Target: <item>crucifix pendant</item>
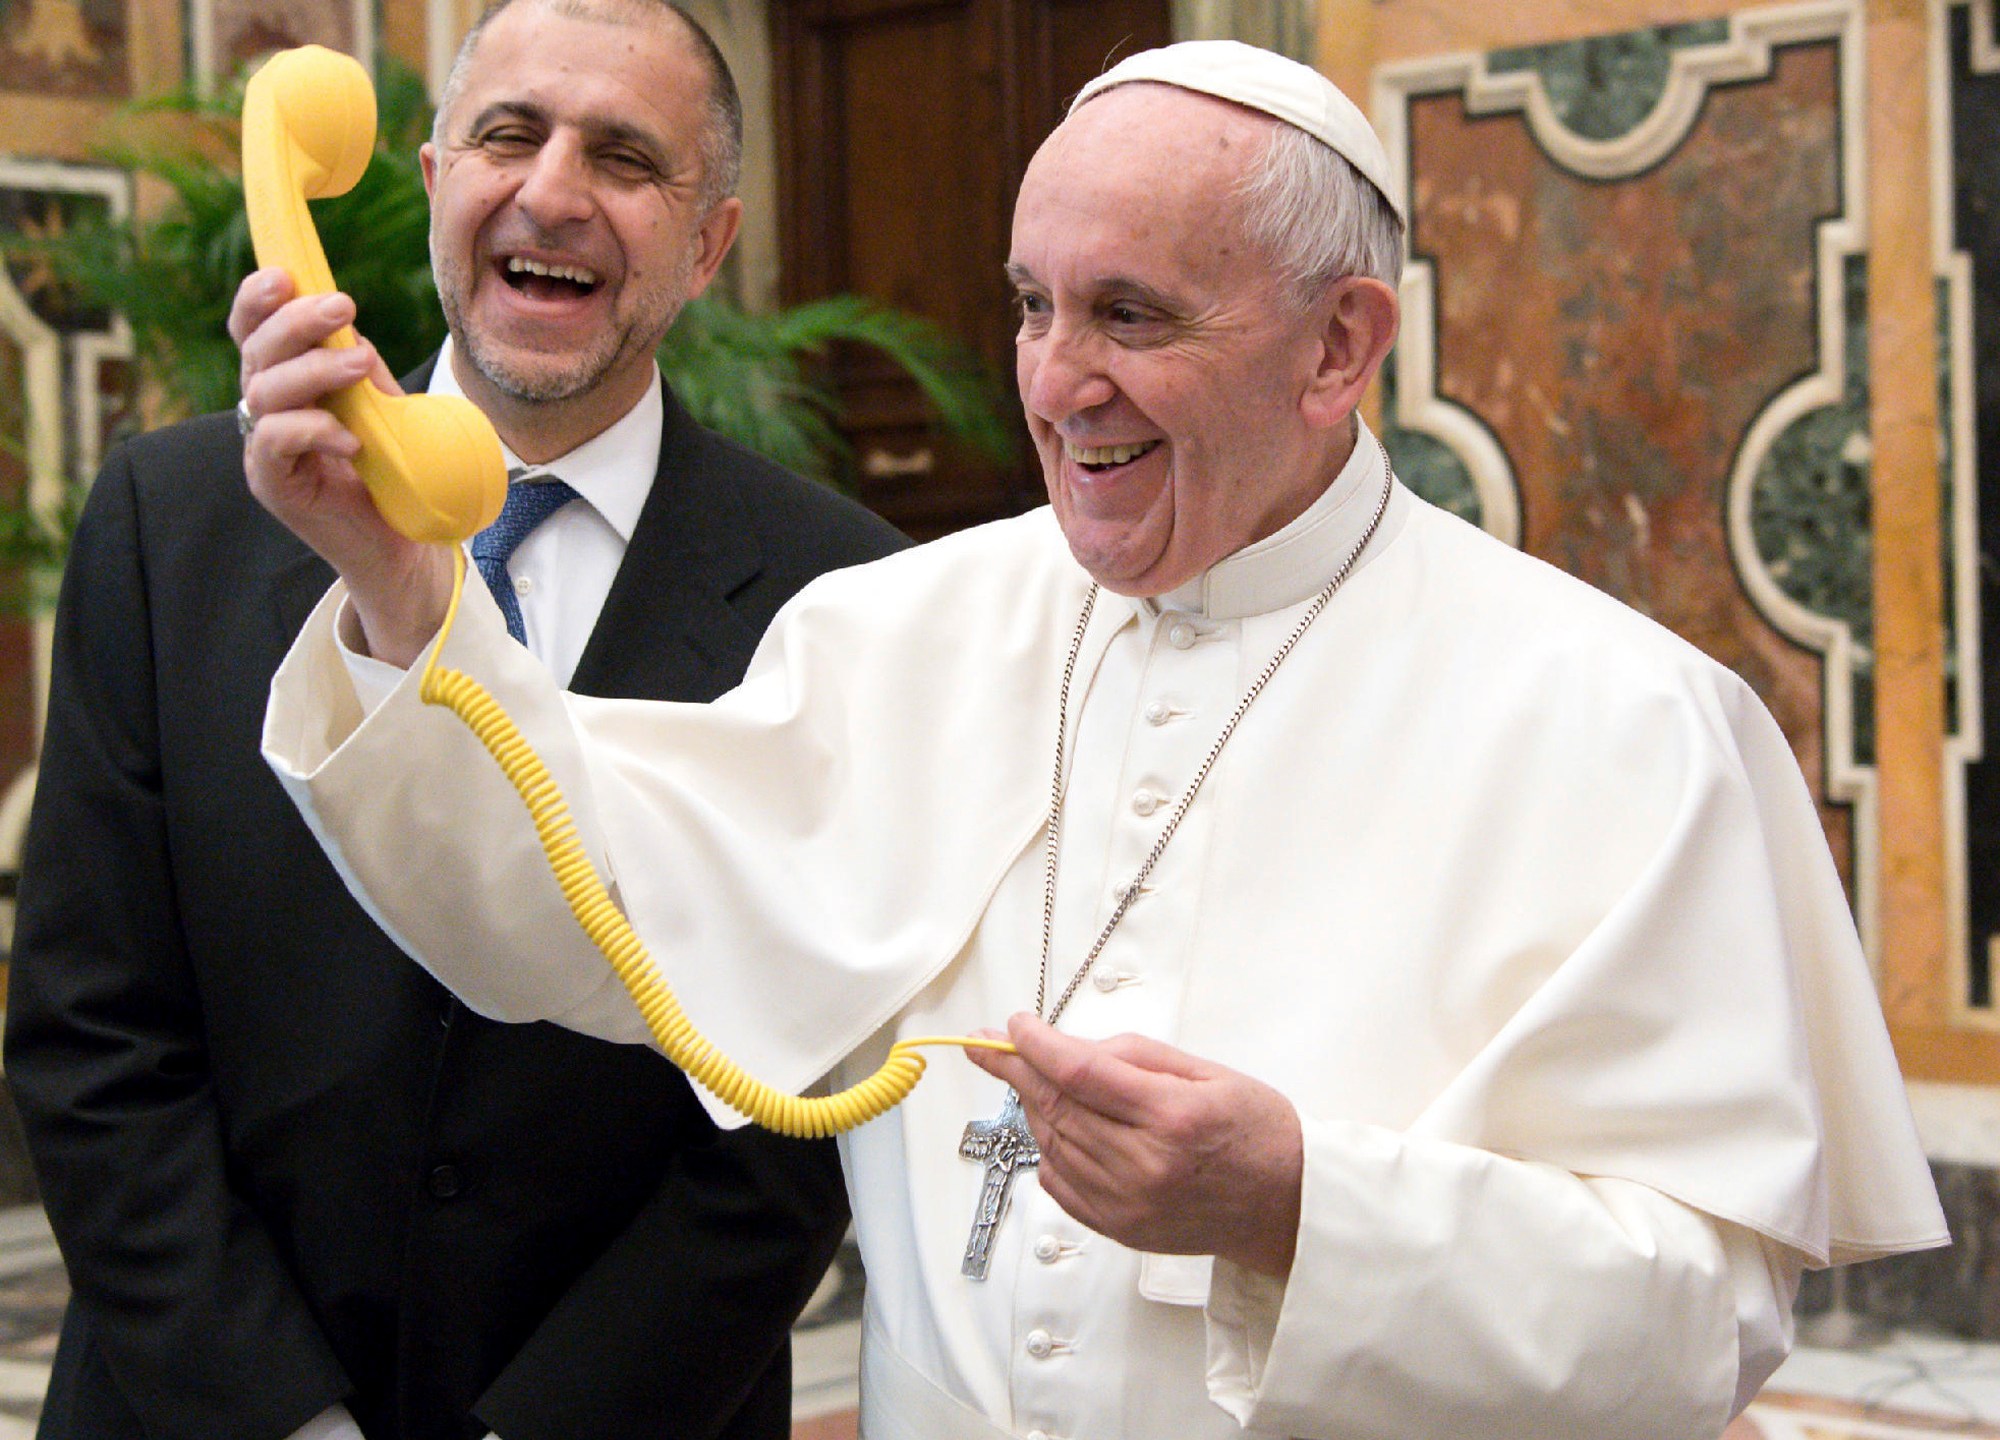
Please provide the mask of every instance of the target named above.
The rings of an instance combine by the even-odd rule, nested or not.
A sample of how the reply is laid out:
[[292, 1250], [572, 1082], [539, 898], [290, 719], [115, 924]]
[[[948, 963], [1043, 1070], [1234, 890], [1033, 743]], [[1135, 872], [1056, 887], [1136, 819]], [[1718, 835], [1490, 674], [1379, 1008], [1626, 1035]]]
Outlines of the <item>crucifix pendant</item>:
[[1008, 1206], [1012, 1184], [1018, 1170], [1037, 1167], [1040, 1154], [1016, 1092], [1010, 1086], [998, 1117], [987, 1121], [973, 1121], [967, 1125], [959, 1147], [960, 1157], [984, 1163], [984, 1179], [961, 1267], [962, 1274], [979, 1281], [987, 1278], [992, 1238]]

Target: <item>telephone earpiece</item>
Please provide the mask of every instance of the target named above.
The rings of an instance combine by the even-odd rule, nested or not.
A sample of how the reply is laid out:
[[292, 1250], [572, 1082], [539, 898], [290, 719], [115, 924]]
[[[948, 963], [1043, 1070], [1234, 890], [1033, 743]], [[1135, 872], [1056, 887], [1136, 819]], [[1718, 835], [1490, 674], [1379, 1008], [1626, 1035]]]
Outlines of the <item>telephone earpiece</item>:
[[[258, 263], [288, 269], [300, 296], [333, 292], [336, 287], [305, 201], [345, 193], [359, 180], [373, 151], [376, 127], [375, 95], [365, 71], [355, 59], [315, 44], [278, 53], [251, 78], [245, 93], [242, 129], [243, 176], [248, 220]], [[326, 405], [363, 443], [356, 466], [387, 523], [412, 540], [457, 543], [493, 522], [504, 503], [507, 481], [499, 440], [485, 416], [469, 400], [444, 396], [390, 396], [365, 379], [331, 396]], [[325, 344], [344, 348], [358, 343], [351, 328], [344, 328]]]

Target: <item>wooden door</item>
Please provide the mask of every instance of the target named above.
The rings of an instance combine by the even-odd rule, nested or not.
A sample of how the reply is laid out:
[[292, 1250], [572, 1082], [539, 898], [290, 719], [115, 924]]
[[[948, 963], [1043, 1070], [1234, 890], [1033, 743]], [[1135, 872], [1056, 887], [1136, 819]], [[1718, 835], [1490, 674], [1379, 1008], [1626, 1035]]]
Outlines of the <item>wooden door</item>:
[[[1004, 278], [1013, 199], [1026, 164], [1077, 89], [1115, 58], [1168, 41], [1168, 0], [780, 0], [772, 6], [779, 159], [783, 294], [788, 303], [839, 292], [855, 292], [929, 318], [972, 346], [994, 373], [1010, 417], [1015, 416], [1010, 290]], [[1044, 490], [1023, 429], [1017, 463], [1003, 469], [939, 440], [916, 387], [879, 357], [859, 350], [834, 357], [864, 500], [916, 538], [927, 538], [1040, 504]]]

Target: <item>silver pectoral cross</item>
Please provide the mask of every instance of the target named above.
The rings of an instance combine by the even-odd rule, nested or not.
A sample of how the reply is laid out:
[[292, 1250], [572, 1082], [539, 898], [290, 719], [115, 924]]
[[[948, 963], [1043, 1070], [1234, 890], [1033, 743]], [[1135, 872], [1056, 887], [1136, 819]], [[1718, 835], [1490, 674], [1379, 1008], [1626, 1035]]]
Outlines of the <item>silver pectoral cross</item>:
[[992, 1238], [1008, 1206], [1012, 1184], [1018, 1170], [1037, 1167], [1039, 1152], [1016, 1091], [1009, 1087], [1000, 1114], [993, 1120], [968, 1123], [958, 1149], [961, 1157], [984, 1163], [984, 1180], [961, 1266], [961, 1273], [978, 1281], [987, 1278]]

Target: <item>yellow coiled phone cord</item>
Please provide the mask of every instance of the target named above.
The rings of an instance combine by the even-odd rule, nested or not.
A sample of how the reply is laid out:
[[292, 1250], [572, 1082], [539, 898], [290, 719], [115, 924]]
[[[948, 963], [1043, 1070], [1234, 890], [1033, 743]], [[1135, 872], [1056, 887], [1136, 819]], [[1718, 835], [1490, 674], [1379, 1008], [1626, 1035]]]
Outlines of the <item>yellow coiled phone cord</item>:
[[943, 1045], [1012, 1051], [1010, 1043], [969, 1037], [911, 1037], [895, 1042], [885, 1063], [870, 1077], [828, 1096], [802, 1097], [780, 1091], [749, 1076], [696, 1030], [647, 955], [645, 947], [610, 897], [580, 841], [566, 803], [553, 777], [491, 694], [468, 674], [439, 666], [439, 656], [455, 620], [466, 574], [464, 551], [454, 546], [455, 576], [449, 607], [421, 679], [420, 696], [425, 703], [446, 706], [466, 724], [497, 762], [526, 805], [555, 876], [575, 918], [619, 975], [664, 1054], [695, 1081], [760, 1126], [790, 1136], [813, 1139], [845, 1132], [885, 1113], [908, 1096], [927, 1066], [917, 1047]]

